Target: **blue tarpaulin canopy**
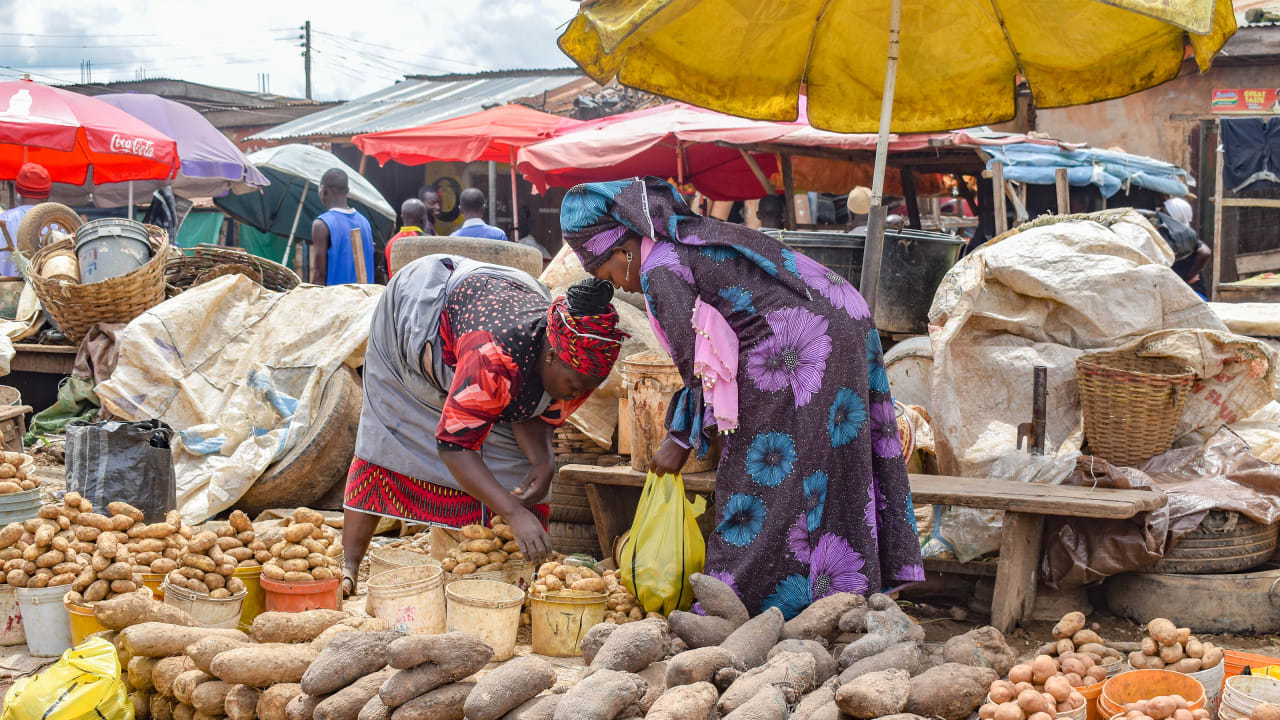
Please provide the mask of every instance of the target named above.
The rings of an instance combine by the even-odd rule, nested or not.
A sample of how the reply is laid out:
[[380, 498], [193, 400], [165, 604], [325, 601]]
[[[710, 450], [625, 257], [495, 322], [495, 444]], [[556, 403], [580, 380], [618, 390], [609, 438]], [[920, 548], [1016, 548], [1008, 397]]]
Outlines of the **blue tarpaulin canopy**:
[[1003, 173], [1006, 180], [1037, 185], [1054, 185], [1057, 168], [1066, 168], [1070, 185], [1079, 187], [1095, 185], [1104, 198], [1109, 198], [1122, 190], [1134, 186], [1173, 196], [1185, 196], [1188, 191], [1185, 171], [1169, 163], [1147, 157], [1107, 150], [1084, 148], [1073, 150], [1038, 144], [1014, 144], [1002, 146], [982, 147], [983, 152], [991, 156], [988, 168], [998, 161], [1004, 165]]

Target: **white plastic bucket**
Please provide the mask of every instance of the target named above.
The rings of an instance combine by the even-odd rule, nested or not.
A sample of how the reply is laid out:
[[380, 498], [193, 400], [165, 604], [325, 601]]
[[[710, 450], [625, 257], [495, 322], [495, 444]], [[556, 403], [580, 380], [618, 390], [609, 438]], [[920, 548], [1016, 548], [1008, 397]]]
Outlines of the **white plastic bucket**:
[[39, 629], [26, 638], [29, 655], [39, 657], [58, 657], [72, 646], [72, 639], [69, 614], [62, 599], [69, 588], [64, 585], [44, 588], [15, 588], [14, 590], [19, 604], [24, 626]]
[[243, 603], [248, 592], [242, 591], [228, 598], [216, 599], [196, 593], [184, 588], [171, 585], [167, 579], [162, 586], [165, 603], [186, 611], [203, 628], [238, 629]]
[[443, 569], [426, 565], [391, 569], [370, 577], [367, 582], [366, 612], [370, 615], [388, 622], [393, 630], [407, 633], [436, 634], [444, 633], [446, 628], [446, 606], [443, 588]]
[[1189, 676], [1197, 680], [1204, 689], [1206, 700], [1206, 706], [1212, 717], [1217, 717], [1224, 682], [1225, 666], [1224, 662], [1220, 662], [1213, 668], [1193, 673], [1188, 673]]
[[86, 284], [101, 282], [110, 278], [125, 275], [143, 266], [152, 255], [147, 228], [142, 223], [122, 218], [102, 218], [84, 223], [76, 232], [74, 245], [79, 262], [80, 281]]
[[1219, 720], [1244, 720], [1250, 717], [1257, 704], [1266, 703], [1280, 706], [1280, 680], [1267, 676], [1250, 676], [1242, 675], [1228, 678], [1224, 687], [1218, 713]]
[[512, 658], [519, 628], [519, 618], [526, 592], [513, 585], [487, 580], [457, 580], [444, 589], [447, 608], [447, 630], [465, 632], [481, 638], [494, 649], [493, 661], [499, 662]]
[[0, 646], [8, 646], [24, 644], [26, 640], [23, 625], [21, 609], [16, 596], [15, 588], [6, 584], [0, 586]]

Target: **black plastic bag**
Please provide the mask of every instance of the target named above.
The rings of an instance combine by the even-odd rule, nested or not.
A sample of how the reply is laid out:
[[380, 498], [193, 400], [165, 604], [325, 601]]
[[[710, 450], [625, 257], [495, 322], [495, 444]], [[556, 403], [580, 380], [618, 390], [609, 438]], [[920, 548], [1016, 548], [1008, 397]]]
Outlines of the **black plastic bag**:
[[159, 419], [133, 422], [111, 421], [92, 423], [74, 421], [66, 426], [66, 475], [68, 491], [78, 492], [92, 503], [96, 511], [106, 514], [108, 502], [126, 501], [143, 512], [146, 522], [161, 522], [168, 511], [176, 508], [176, 481], [170, 445], [175, 431]]

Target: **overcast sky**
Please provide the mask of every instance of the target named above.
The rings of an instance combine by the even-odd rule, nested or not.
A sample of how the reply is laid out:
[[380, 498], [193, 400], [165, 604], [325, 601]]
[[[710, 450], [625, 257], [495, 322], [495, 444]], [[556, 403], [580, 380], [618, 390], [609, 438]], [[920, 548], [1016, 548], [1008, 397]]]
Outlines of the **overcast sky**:
[[178, 78], [237, 89], [258, 90], [260, 73], [268, 73], [271, 93], [303, 97], [304, 77], [299, 35], [304, 20], [312, 22], [313, 96], [319, 100], [348, 99], [387, 86], [404, 75], [520, 68], [566, 67], [573, 64], [554, 45], [560, 29], [573, 17], [578, 5], [571, 0], [455, 0], [320, 2], [293, 0], [239, 0], [199, 1], [118, 0], [111, 3], [58, 0], [27, 2], [0, 0], [0, 17], [7, 19], [0, 35], [0, 79], [11, 79], [24, 71], [40, 82], [81, 82], [81, 61], [91, 59], [93, 81], [132, 80], [139, 76]]

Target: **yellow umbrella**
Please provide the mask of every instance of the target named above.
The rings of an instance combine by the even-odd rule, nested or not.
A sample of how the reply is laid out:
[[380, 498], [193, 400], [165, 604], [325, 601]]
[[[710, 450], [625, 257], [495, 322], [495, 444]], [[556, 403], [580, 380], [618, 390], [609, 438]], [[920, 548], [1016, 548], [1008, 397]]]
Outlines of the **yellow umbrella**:
[[1025, 79], [1037, 107], [1048, 108], [1094, 102], [1130, 94], [1175, 78], [1190, 53], [1203, 71], [1236, 28], [1231, 0], [930, 0], [598, 0], [586, 2], [559, 40], [560, 48], [600, 84], [615, 78], [626, 85], [727, 113], [764, 120], [796, 120], [801, 93], [807, 95], [807, 117], [813, 126], [838, 132], [880, 132], [861, 288], [873, 309], [878, 285], [884, 214], [881, 198], [889, 132], [938, 131], [1000, 122], [1014, 118], [1016, 85]]

